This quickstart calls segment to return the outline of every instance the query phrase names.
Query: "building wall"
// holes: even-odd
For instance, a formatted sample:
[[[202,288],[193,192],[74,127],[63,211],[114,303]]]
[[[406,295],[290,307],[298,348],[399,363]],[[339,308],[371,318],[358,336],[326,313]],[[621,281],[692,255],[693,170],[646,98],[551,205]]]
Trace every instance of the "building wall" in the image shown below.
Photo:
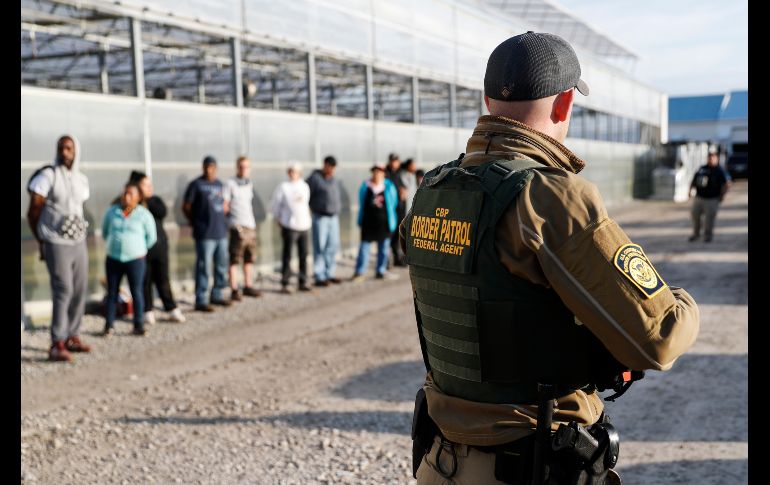
[[[345,186],[342,217],[343,247],[352,248],[358,243],[356,193],[374,161],[384,161],[389,151],[415,158],[419,167],[428,170],[463,153],[474,119],[452,127],[313,114],[90,93],[22,86],[21,149],[22,260],[25,295],[29,301],[49,298],[48,277],[24,217],[29,200],[25,188],[30,173],[53,159],[55,141],[61,134],[70,133],[80,138],[82,169],[91,181],[91,198],[85,206],[89,222],[90,292],[99,293],[104,261],[103,243],[99,233],[102,215],[134,168],[151,173],[157,193],[170,208],[166,223],[170,238],[171,269],[174,279],[192,279],[194,256],[190,231],[182,217],[180,199],[187,184],[200,173],[201,159],[209,153],[218,158],[221,180],[233,175],[236,156],[246,153],[252,160],[252,178],[257,194],[255,205],[262,245],[261,264],[279,260],[279,233],[266,211],[272,191],[285,176],[285,165],[290,159],[304,163],[308,173],[329,153],[339,160],[338,174]],[[120,4],[102,1],[85,1],[79,5],[216,35],[238,37],[244,42],[278,45],[403,75],[412,79],[440,81],[481,91],[487,55],[500,41],[524,30],[495,14],[462,2],[443,0],[370,2],[366,0],[298,0],[294,2],[244,1],[246,15],[241,17],[241,1],[149,1],[129,0]],[[650,171],[655,133],[665,132],[664,95],[586,53],[578,52],[592,96],[576,99],[579,107],[604,112],[610,125],[621,118],[651,127],[637,140],[601,136],[596,140],[568,138],[567,145],[589,162],[583,175],[597,184],[609,206],[650,193]]]
[[[49,295],[47,275],[44,265],[37,258],[37,249],[26,222],[25,214],[29,201],[25,186],[32,171],[53,159],[56,138],[65,132],[78,136],[81,147],[81,170],[90,178],[91,196],[85,207],[90,226],[89,249],[91,264],[90,292],[99,292],[99,278],[103,276],[104,249],[100,234],[101,219],[110,202],[118,195],[131,170],[151,170],[157,195],[163,198],[169,208],[166,225],[170,238],[172,275],[180,280],[192,278],[194,256],[190,231],[181,213],[181,200],[186,185],[200,174],[200,163],[205,154],[214,154],[219,161],[219,178],[224,179],[233,175],[242,124],[247,124],[253,179],[256,192],[255,212],[260,223],[261,263],[279,260],[280,235],[267,211],[271,192],[284,179],[286,160],[298,160],[304,164],[307,174],[314,166],[314,143],[318,138],[321,154],[333,154],[339,159],[338,172],[344,187],[342,221],[343,247],[354,247],[358,241],[356,191],[368,174],[373,152],[381,162],[391,150],[405,157],[419,156],[418,166],[426,170],[457,157],[464,149],[472,130],[340,118],[262,110],[248,110],[245,119],[238,108],[206,106],[172,102],[114,97],[25,87],[22,91],[21,142],[22,149],[21,200],[22,253],[26,297],[30,300],[46,299]],[[636,191],[647,191],[645,178],[634,175],[649,162],[649,146],[574,139],[568,139],[566,144],[589,163],[582,175],[597,184],[609,205],[629,201]],[[151,132],[152,165],[145,164],[143,156],[143,131],[138,129],[146,115]]]
[[[696,141],[741,142],[748,142],[748,120],[745,119],[741,120],[726,120],[704,121],[680,122],[669,122],[669,137],[671,141],[688,140]],[[737,138],[733,140],[734,132]]]

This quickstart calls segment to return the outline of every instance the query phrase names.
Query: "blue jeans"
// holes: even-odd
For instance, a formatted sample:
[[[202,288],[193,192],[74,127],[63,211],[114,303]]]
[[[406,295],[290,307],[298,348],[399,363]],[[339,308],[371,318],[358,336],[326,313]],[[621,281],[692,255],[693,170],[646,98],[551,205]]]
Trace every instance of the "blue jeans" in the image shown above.
[[[386,239],[376,242],[378,249],[376,271],[379,274],[383,274],[386,272],[390,248],[390,238],[386,238]],[[368,241],[361,241],[360,243],[355,272],[357,274],[363,274],[366,270],[368,263],[371,243]]]
[[[212,260],[214,265],[214,285],[211,291],[211,299],[218,301],[224,300],[224,291],[228,286],[228,241],[226,237],[221,239],[203,239],[195,240],[196,256],[195,287],[195,301],[196,305],[204,305],[209,303],[208,287],[211,274]]]
[[[146,261],[144,257],[125,262],[120,262],[119,260],[107,257],[105,265],[106,269],[107,285],[108,289],[106,307],[106,326],[112,328],[115,319],[120,283],[122,279],[123,275],[127,275],[130,291],[133,301],[133,322],[135,328],[142,329],[144,324],[144,296],[143,292]]]
[[[340,243],[339,224],[339,217],[336,215],[329,216],[325,215],[313,214],[312,219],[313,254],[314,274],[316,281],[324,281],[334,277],[336,265],[336,254]]]

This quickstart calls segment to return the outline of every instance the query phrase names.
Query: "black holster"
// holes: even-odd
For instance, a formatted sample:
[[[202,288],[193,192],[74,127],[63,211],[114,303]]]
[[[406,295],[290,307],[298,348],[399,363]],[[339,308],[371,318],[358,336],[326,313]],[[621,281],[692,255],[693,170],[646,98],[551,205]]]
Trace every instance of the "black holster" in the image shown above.
[[[572,421],[567,425],[562,424],[551,437],[549,450],[544,458],[546,466],[546,474],[538,484],[533,481],[533,456],[537,444],[534,434],[509,444],[496,447],[489,452],[495,452],[495,477],[504,483],[522,485],[620,485],[619,477],[613,468],[617,462],[619,450],[619,439],[618,434],[609,422],[609,418],[605,414],[599,422],[586,428]]]
[[[612,485],[620,483],[619,476],[612,470],[617,463],[619,452],[619,435],[611,423],[605,413],[600,421],[585,428],[577,423],[571,422],[567,425],[562,424],[551,439],[552,457],[550,470],[549,483],[557,483],[561,485]]]
[[[428,413],[427,401],[425,391],[421,388],[417,393],[415,401],[415,408],[413,416],[411,435],[413,441],[412,452],[412,459],[413,477],[416,478],[417,471],[423,458],[429,451],[431,447],[435,436],[439,434],[439,429]]]

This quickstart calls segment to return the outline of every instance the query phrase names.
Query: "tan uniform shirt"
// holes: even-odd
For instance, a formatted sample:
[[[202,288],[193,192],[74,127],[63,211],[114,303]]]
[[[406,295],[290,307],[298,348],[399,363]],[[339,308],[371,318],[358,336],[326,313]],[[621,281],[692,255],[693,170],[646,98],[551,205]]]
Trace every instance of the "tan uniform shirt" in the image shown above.
[[[575,175],[584,167],[585,163],[559,142],[517,121],[495,116],[481,116],[468,145],[461,167],[479,165],[492,160],[513,158],[515,152],[521,153],[544,165],[534,170],[534,177],[503,216],[496,229],[496,249],[501,262],[511,273],[533,283],[552,288],[575,315],[606,347],[618,361],[634,370],[666,370],[694,343],[699,327],[699,311],[693,298],[683,289],[666,286],[651,298],[614,264],[618,250],[632,241],[608,215],[595,184]],[[425,382],[429,413],[446,437],[453,441],[473,445],[493,445],[513,441],[533,432],[536,425],[537,406],[531,406],[472,402],[445,394],[433,383],[430,373]],[[554,430],[562,422],[573,420],[586,425],[597,421],[604,407],[599,394],[577,391],[559,399],[554,417]],[[401,225],[402,245],[404,233]]]

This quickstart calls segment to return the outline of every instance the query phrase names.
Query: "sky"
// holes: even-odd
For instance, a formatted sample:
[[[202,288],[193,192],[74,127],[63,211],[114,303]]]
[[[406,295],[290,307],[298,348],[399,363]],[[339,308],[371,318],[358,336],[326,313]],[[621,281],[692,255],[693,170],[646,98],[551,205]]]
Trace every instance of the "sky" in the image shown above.
[[[555,0],[560,4],[596,29],[636,54],[639,58],[633,71],[635,77],[671,95],[717,94],[733,90],[748,90],[748,0],[643,0]]]

